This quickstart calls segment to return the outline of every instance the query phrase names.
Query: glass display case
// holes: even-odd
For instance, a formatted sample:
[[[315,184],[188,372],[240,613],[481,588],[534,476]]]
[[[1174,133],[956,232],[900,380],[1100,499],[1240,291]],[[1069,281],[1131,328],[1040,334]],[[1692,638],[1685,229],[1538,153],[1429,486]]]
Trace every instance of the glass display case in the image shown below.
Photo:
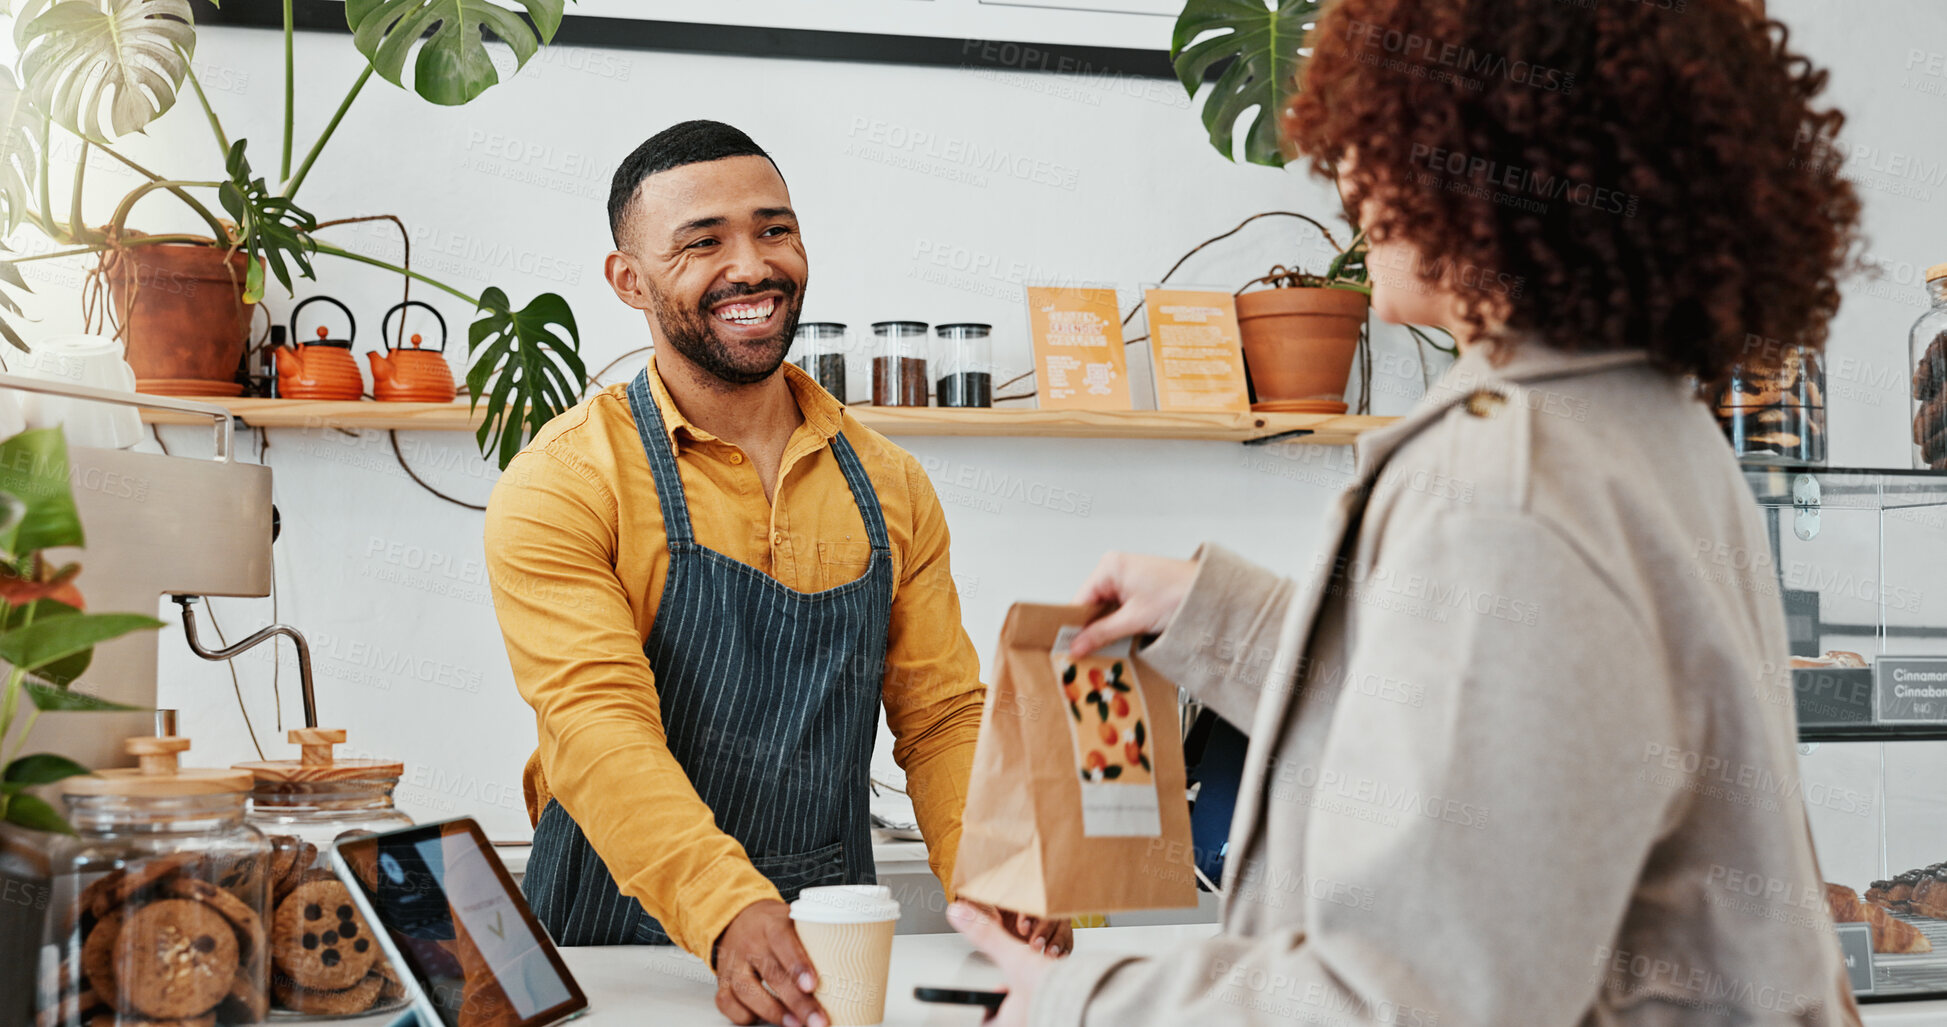
[[[1800,786],[1825,882],[1828,911],[1835,914],[1861,1002],[1947,997],[1947,808],[1947,620],[1947,472],[1752,465],[1745,474],[1766,520],[1771,551],[1746,558],[1770,563],[1785,608],[1792,650],[1792,698],[1799,720]]]

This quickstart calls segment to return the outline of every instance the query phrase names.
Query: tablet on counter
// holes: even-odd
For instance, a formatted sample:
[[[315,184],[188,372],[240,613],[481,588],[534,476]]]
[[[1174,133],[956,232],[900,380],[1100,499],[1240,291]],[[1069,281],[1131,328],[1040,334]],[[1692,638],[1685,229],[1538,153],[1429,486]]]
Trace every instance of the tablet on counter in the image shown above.
[[[333,845],[332,862],[392,964],[400,973],[413,1005],[394,1023],[425,1027],[543,1027],[577,1017],[588,1010],[587,999],[477,823],[471,818],[457,818],[374,835],[342,838]]]

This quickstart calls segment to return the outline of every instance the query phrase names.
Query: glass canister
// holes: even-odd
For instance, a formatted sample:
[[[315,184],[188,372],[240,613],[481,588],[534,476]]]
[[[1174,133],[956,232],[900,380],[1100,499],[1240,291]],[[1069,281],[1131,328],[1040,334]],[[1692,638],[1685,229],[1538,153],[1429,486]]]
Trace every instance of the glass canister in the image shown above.
[[[799,355],[798,364],[841,404],[847,403],[847,373],[846,360],[850,345],[847,326],[840,323],[812,322],[799,324],[795,338]]]
[[[1912,458],[1914,468],[1947,469],[1947,262],[1927,268],[1925,276],[1930,308],[1915,323],[1910,332],[1910,352],[1914,369],[1912,383]]]
[[[881,406],[929,406],[929,380],[926,355],[927,324],[914,321],[887,321],[872,324],[875,340],[875,353],[873,359],[873,404]]]
[[[992,325],[980,323],[956,323],[936,326],[935,332],[943,347],[941,376],[936,383],[937,404],[942,407],[992,407]]]
[[[101,1023],[256,1024],[267,1018],[269,977],[265,956],[271,925],[264,868],[271,854],[265,838],[244,819],[251,776],[234,770],[179,768],[179,755],[191,746],[188,738],[167,736],[128,738],[125,749],[139,759],[139,768],[106,770],[61,781],[66,815],[76,834],[57,854],[37,991],[37,1027],[95,1027]]]
[[[1716,415],[1738,458],[1752,462],[1819,466],[1826,461],[1826,414],[1824,402],[1825,380],[1822,355],[1812,348],[1785,344],[1776,360],[1757,361],[1736,367],[1716,406]],[[1781,345],[1767,340],[1764,345]]]
[[[270,848],[267,878],[271,916],[271,1014],[273,1019],[361,1016],[403,1007],[407,998],[397,970],[390,965],[330,864],[330,846],[339,838],[409,827],[413,822],[395,807],[393,794],[404,769],[400,761],[335,757],[334,748],[348,737],[343,729],[310,728],[288,731],[289,741],[300,746],[299,760],[236,763],[235,769],[252,776],[248,821],[267,836]]]

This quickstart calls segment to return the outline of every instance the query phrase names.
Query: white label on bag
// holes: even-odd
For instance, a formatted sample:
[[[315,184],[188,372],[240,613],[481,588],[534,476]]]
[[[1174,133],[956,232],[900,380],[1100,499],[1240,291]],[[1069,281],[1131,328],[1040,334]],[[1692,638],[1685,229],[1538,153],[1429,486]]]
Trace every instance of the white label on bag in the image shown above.
[[[1160,803],[1151,756],[1153,738],[1148,712],[1130,655],[1130,642],[1126,638],[1079,659],[1069,657],[1069,647],[1080,628],[1062,627],[1050,655],[1074,749],[1085,837],[1161,837]]]

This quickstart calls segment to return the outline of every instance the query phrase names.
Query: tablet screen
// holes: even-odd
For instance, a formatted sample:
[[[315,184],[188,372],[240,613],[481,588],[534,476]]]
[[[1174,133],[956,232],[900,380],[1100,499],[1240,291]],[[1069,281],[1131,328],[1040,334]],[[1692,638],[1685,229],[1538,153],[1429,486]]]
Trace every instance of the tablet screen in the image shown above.
[[[582,994],[475,822],[463,819],[348,841],[339,846],[393,943],[447,1027],[523,1027],[549,1023],[587,1006]]]

